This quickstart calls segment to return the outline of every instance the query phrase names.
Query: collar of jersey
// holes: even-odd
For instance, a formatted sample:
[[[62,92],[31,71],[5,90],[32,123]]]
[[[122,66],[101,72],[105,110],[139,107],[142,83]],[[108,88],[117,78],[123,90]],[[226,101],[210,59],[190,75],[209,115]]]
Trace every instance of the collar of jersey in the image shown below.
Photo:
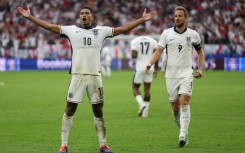
[[[80,24],[80,28],[88,30],[88,29],[92,29],[94,27],[92,25],[86,28],[83,28]]]
[[[175,32],[180,34],[184,33],[187,29],[187,28],[186,26],[183,32],[181,32],[181,33],[177,31],[176,26],[174,26],[174,30]]]

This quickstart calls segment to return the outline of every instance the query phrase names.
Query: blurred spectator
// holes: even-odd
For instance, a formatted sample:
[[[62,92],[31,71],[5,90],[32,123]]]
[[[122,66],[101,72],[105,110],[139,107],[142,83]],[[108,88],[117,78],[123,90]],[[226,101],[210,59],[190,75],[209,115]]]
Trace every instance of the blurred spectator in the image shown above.
[[[20,5],[25,7],[27,4],[31,5],[34,16],[47,20],[53,23],[64,25],[74,24],[78,25],[79,21],[78,17],[81,6],[88,5],[94,9],[97,13],[96,23],[100,25],[115,26],[119,26],[131,21],[134,18],[140,17],[144,8],[151,10],[155,9],[158,13],[154,20],[148,22],[145,26],[148,35],[160,35],[163,30],[172,26],[173,13],[172,10],[177,5],[182,5],[187,8],[191,15],[188,24],[199,33],[205,44],[228,44],[231,52],[232,52],[237,45],[240,49],[237,54],[241,56],[245,54],[245,5],[244,0],[183,0],[178,2],[166,0],[157,0],[153,1],[149,0],[127,1],[121,0],[100,0],[96,1],[90,0],[23,0],[18,3],[14,0],[0,0],[0,44],[1,52],[0,57],[13,58],[19,58],[18,51],[21,49],[28,51],[29,56],[26,58],[52,59],[55,57],[59,59],[66,59],[71,57],[69,51],[70,49],[69,44],[54,34],[42,29],[35,25],[30,23],[17,13],[17,7]],[[58,50],[44,50],[50,47],[50,45]],[[134,31],[130,31],[124,34],[131,35]],[[49,37],[56,41],[54,42],[48,41]],[[124,56],[127,57],[127,51],[123,51]],[[127,41],[123,47],[127,46]]]

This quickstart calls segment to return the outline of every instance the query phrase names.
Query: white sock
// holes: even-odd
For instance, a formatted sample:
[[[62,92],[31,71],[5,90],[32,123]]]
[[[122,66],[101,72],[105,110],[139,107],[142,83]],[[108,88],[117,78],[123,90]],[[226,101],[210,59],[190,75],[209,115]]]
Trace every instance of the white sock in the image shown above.
[[[179,111],[177,112],[172,111],[172,114],[175,122],[180,129],[180,112]]]
[[[134,98],[136,98],[136,100],[140,106],[144,105],[143,100],[141,95],[138,95]]]
[[[73,116],[68,116],[65,114],[64,113],[62,120],[62,130],[61,134],[62,144],[63,145],[67,146],[69,136],[70,130],[72,126],[73,120]]]
[[[180,114],[180,136],[185,136],[188,132],[189,125],[191,117],[190,108],[190,106],[188,105],[182,105],[180,108],[181,113]]]
[[[143,117],[148,117],[148,115],[150,103],[149,101],[144,101],[144,105],[146,105],[146,109],[145,107],[143,114]]]
[[[98,137],[100,145],[105,145],[106,143],[106,129],[104,125],[104,119],[102,118],[98,118],[94,117],[94,122],[95,128],[97,132]]]

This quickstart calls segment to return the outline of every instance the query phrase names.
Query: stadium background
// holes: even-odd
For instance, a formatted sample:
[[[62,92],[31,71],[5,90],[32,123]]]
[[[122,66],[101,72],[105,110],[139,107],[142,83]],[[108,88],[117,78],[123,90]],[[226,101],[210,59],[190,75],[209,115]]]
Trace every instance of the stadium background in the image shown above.
[[[174,1],[169,0],[163,1],[128,1],[112,0],[108,1],[48,0],[23,0],[21,5],[30,4],[33,15],[41,18],[62,25],[78,23],[76,15],[84,4],[89,4],[97,11],[97,24],[112,26],[118,26],[141,16],[144,6],[148,9],[157,9],[158,13],[155,19],[147,23],[148,33],[157,39],[163,29],[172,26],[172,10],[177,4],[183,4],[192,14],[190,19],[189,26],[196,29],[202,37],[207,60],[210,64],[206,64],[206,68],[222,69],[219,71],[205,71],[202,79],[195,80],[194,89],[191,104],[192,118],[189,137],[191,143],[185,148],[181,149],[177,148],[177,139],[179,131],[173,121],[165,85],[165,79],[159,74],[153,83],[151,90],[152,97],[149,118],[138,118],[136,113],[138,109],[131,88],[133,70],[113,71],[111,79],[103,79],[103,85],[105,89],[106,101],[104,109],[108,134],[108,142],[115,153],[239,153],[244,153],[245,132],[244,134],[245,121],[244,108],[245,72],[236,72],[243,69],[242,64],[244,57],[244,1],[231,1],[227,0],[217,1],[192,0]],[[66,95],[70,77],[67,70],[61,71],[56,71],[58,69],[67,69],[70,65],[70,47],[66,40],[37,26],[22,18],[17,12],[18,0],[0,0],[0,44],[1,52],[0,67],[1,71],[21,71],[16,72],[0,72],[0,145],[1,153],[24,153],[28,152],[43,153],[57,152],[60,145],[60,134],[61,116],[64,112]],[[84,102],[75,115],[75,120],[69,142],[69,151],[73,153],[96,153],[98,142],[93,126],[93,112],[86,96]],[[130,61],[129,56],[129,42],[133,38],[134,30],[109,40],[104,43],[112,47],[114,58],[113,63],[114,69],[128,69]],[[22,71],[30,69],[54,69],[55,71]],[[235,72],[224,71],[226,62],[227,70],[235,70]],[[235,47],[237,43],[237,50],[232,50],[231,46]],[[222,39],[219,37],[222,32]]]
[[[56,24],[65,25],[75,24],[79,25],[80,21],[78,15],[82,6],[87,5],[91,6],[96,12],[96,23],[99,25],[105,25],[114,27],[119,26],[138,18],[141,16],[144,8],[151,10],[157,10],[157,15],[152,21],[146,22],[145,26],[148,34],[158,40],[159,37],[163,30],[173,26],[173,10],[175,6],[182,5],[188,9],[190,16],[188,26],[196,30],[200,35],[203,41],[203,45],[206,56],[205,69],[233,70],[240,71],[245,70],[245,14],[245,4],[243,0],[180,0],[176,1],[162,0],[157,0],[153,1],[147,0],[129,1],[126,3],[122,0],[100,0],[96,1],[90,0],[25,0],[21,1],[9,0],[0,0],[0,71],[30,70],[37,69],[68,69],[70,66],[70,59],[71,57],[70,46],[67,40],[63,38],[59,38],[59,35],[50,32],[31,23],[18,14],[17,9],[19,5],[23,6],[30,5],[32,15],[45,20]],[[113,54],[112,69],[127,69],[132,68],[132,61],[130,58],[130,42],[134,36],[134,29],[122,35],[118,36],[112,39],[108,39],[104,44],[110,47]],[[195,55],[192,60],[196,61]],[[194,66],[197,64],[194,61]]]

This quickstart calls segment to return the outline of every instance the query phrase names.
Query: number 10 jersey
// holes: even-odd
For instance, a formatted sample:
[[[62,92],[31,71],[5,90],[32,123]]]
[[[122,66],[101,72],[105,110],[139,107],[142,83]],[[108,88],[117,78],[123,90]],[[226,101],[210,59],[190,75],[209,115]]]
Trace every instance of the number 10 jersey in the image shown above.
[[[102,45],[104,40],[109,37],[113,37],[114,28],[109,27],[105,26],[96,26],[95,28],[85,29],[72,25],[70,26],[60,26],[60,34],[68,39],[71,45],[72,51],[72,53],[71,74],[84,74],[97,75],[101,75],[100,70],[101,65],[100,64],[100,54]]]

